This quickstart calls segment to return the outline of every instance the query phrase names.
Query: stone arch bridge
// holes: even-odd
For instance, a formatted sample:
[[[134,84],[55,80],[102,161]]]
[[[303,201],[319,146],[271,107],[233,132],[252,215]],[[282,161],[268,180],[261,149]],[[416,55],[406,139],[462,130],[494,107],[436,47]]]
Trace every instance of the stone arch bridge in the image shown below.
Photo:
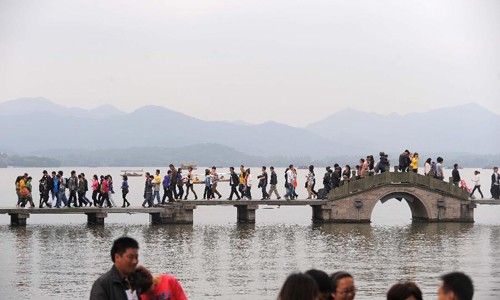
[[[406,173],[390,172],[380,174],[349,182],[340,187],[333,190],[328,194],[328,201],[325,205],[313,206],[313,221],[318,223],[333,222],[352,222],[357,223],[370,222],[372,212],[378,201],[385,202],[390,199],[404,200],[409,204],[413,221],[436,222],[474,222],[474,209],[477,205],[468,199],[468,193],[464,190],[453,185],[453,184],[411,172]]]

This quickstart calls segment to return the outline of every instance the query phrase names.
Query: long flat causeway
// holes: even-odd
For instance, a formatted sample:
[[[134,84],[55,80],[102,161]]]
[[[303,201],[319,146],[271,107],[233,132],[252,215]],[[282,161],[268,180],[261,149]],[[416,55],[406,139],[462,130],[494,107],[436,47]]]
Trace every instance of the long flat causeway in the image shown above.
[[[162,205],[156,205],[150,208],[136,207],[130,206],[132,207],[123,208],[119,207],[109,208],[84,207],[78,208],[45,208],[22,208],[0,207],[0,214],[18,213],[25,212],[31,214],[70,214],[93,213],[103,212],[110,213],[156,213],[164,209],[172,206],[181,205],[210,206],[236,206],[259,205],[282,206],[298,206],[319,205],[323,205],[327,203],[327,200],[308,200],[302,199],[304,200],[195,200],[187,200],[176,202],[172,204]]]

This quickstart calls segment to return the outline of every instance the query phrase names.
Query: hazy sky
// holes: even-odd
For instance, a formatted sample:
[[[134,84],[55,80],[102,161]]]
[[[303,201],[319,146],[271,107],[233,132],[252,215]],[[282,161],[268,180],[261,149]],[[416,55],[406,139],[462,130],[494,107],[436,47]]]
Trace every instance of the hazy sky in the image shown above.
[[[206,120],[242,120],[255,123],[271,120],[298,126],[302,126],[348,107],[369,112],[404,114],[410,112],[476,102],[500,115],[500,0],[434,0],[430,1],[316,0],[233,0],[136,0],[42,0],[0,0],[0,103],[20,97],[42,96],[60,104],[90,108],[110,103],[126,112],[148,104],[160,105]]]

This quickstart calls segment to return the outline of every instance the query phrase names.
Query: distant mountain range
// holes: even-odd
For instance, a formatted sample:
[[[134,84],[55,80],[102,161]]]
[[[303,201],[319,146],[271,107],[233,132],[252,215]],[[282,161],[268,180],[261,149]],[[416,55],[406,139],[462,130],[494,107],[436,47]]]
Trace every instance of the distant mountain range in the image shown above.
[[[110,149],[123,149],[143,147],[181,148],[190,146],[196,149],[199,156],[188,160],[195,161],[210,154],[209,149],[202,145],[220,145],[233,149],[236,153],[264,159],[271,157],[280,158],[304,157],[312,160],[335,156],[376,154],[380,151],[397,154],[406,149],[423,153],[461,153],[500,154],[500,116],[476,104],[470,104],[401,116],[396,114],[386,115],[367,113],[349,109],[335,113],[324,119],[302,128],[293,127],[271,121],[256,125],[241,122],[205,121],[158,106],[144,106],[131,113],[125,113],[112,106],[106,105],[90,110],[70,108],[55,104],[44,98],[21,98],[0,104],[0,151],[15,154],[57,156],[57,154],[69,151],[96,151]]]

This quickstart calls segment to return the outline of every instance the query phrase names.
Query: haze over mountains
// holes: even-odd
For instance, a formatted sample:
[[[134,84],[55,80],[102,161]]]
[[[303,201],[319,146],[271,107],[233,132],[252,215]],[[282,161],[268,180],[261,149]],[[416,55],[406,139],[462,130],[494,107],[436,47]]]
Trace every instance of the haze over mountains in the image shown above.
[[[241,154],[262,157],[308,157],[318,159],[331,156],[376,154],[380,151],[399,154],[404,148],[423,153],[461,153],[500,154],[500,116],[476,104],[470,104],[401,116],[396,114],[386,115],[367,113],[349,109],[334,113],[329,117],[302,128],[293,127],[271,121],[255,125],[242,122],[205,121],[158,106],[144,106],[131,113],[125,113],[114,107],[106,105],[90,110],[79,108],[70,108],[55,104],[44,98],[21,98],[0,104],[0,151],[8,153],[42,155],[61,152],[66,149],[87,150],[125,149],[135,147],[162,147],[175,148],[205,144],[217,144],[229,147]],[[200,147],[200,155],[204,156],[204,148]]]

